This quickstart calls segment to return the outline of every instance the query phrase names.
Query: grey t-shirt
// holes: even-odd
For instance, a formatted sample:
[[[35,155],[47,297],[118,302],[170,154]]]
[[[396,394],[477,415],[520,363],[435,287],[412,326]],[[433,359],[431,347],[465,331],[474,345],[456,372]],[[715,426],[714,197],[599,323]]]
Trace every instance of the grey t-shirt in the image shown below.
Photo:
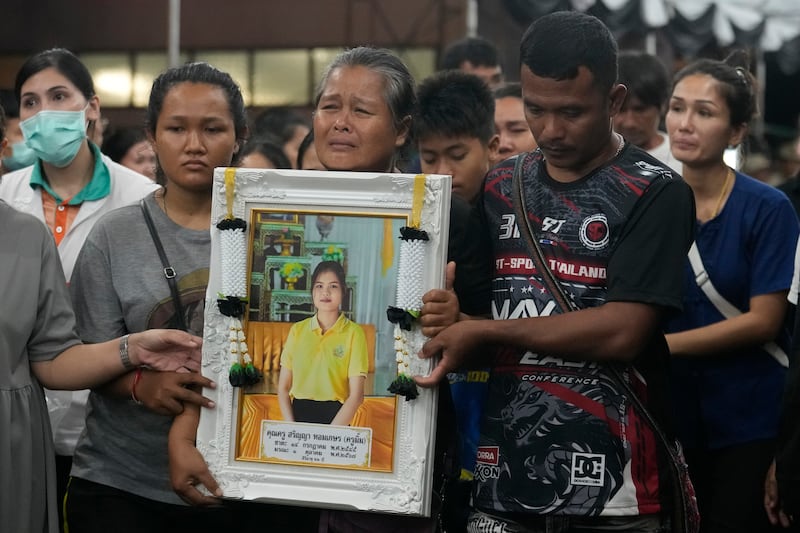
[[[140,206],[136,204],[118,209],[104,216],[92,230],[77,260],[70,286],[80,337],[87,343],[106,341],[124,334],[156,328],[177,328],[173,303],[160,260],[144,219]],[[73,460],[72,475],[158,501],[179,504],[184,503],[172,490],[169,481],[167,439],[173,417],[156,414],[129,398],[120,398],[94,391],[89,396],[85,431],[79,439]],[[170,264],[174,268],[188,329],[193,334],[202,335],[203,318],[210,252],[210,232],[186,229],[172,222],[156,204],[152,194],[145,198]]]
[[[59,257],[52,236],[42,222],[30,215],[15,211],[0,199],[0,282],[4,302],[0,310],[0,488],[0,515],[3,531],[58,532],[54,454],[46,403],[42,389],[30,367],[31,362],[50,361],[69,347],[79,344]]]

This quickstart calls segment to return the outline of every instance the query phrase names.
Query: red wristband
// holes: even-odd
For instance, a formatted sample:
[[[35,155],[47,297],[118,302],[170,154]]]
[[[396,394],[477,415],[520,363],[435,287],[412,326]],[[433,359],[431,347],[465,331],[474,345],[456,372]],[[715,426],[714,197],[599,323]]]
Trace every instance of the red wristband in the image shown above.
[[[137,385],[141,379],[143,371],[142,367],[138,367],[135,372],[134,379],[131,388],[131,397],[133,401],[137,404],[141,405],[143,403],[137,398],[136,393],[136,389]]]

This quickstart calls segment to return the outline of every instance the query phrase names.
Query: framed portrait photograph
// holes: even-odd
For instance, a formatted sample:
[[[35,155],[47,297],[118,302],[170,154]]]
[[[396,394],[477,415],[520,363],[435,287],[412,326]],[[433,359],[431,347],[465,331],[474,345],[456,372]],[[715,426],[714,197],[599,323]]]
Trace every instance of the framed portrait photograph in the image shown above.
[[[451,187],[450,176],[219,168],[215,170],[212,216],[212,253],[206,302],[202,373],[217,382],[217,388],[202,391],[217,407],[202,410],[196,443],[226,497],[275,503],[423,516],[430,515],[437,390],[416,388],[410,376],[428,374],[434,363],[417,356],[426,340],[416,320],[424,292],[444,286]]]

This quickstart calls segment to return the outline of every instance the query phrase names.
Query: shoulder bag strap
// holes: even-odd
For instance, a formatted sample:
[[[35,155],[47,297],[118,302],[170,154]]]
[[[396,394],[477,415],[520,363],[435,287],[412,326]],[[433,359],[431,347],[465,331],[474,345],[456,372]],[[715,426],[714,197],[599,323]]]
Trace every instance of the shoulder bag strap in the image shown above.
[[[519,233],[524,240],[536,269],[542,277],[552,297],[564,313],[575,309],[574,305],[564,293],[560,284],[546,263],[543,253],[539,245],[538,240],[531,226],[524,204],[524,187],[522,177],[524,162],[529,153],[522,153],[517,156],[512,178],[511,193]]]
[[[727,319],[742,315],[741,311],[722,296],[713,285],[702,261],[696,242],[693,242],[688,254],[689,261],[691,265],[695,278],[696,283],[715,308]],[[767,352],[781,365],[788,368],[789,364],[789,360],[787,354],[774,342],[770,341],[761,346]]]
[[[140,202],[140,206],[147,226],[163,267],[163,272],[171,293],[179,328],[184,331],[187,331],[186,321],[182,304],[177,286],[175,269],[171,266],[159,237],[144,197]]]

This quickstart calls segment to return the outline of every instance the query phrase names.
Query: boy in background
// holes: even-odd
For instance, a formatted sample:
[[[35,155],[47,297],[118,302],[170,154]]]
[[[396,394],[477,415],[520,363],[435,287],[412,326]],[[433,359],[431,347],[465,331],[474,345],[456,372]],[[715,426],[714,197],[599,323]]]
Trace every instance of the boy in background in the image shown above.
[[[666,110],[672,87],[671,77],[662,61],[657,56],[640,52],[622,52],[618,58],[618,83],[626,86],[627,92],[623,105],[613,122],[614,129],[629,142],[637,146],[678,172],[682,169],[682,164],[672,156],[668,135],[659,129]]]
[[[534,151],[538,147],[526,119],[520,83],[512,82],[504,85],[494,90],[495,106],[494,122],[496,131],[499,137],[498,158],[494,164],[520,153]]]
[[[450,70],[437,73],[423,81],[418,88],[418,111],[412,122],[420,156],[422,173],[453,175],[453,193],[474,206],[486,174],[491,167],[491,162],[497,159],[499,138],[495,131],[494,121],[495,105],[494,98],[488,86],[477,76],[459,71]]]
[[[460,70],[477,76],[489,85],[490,89],[494,89],[503,83],[504,75],[499,56],[499,52],[495,44],[483,37],[466,37],[450,44],[444,52],[439,65],[439,70]]]
[[[453,195],[451,210],[451,234],[448,259],[456,262],[455,289],[462,311],[472,309],[479,315],[488,313],[488,287],[481,287],[483,272],[480,264],[458,258],[471,242],[478,240],[476,224],[480,224],[471,212],[482,190],[484,178],[498,156],[499,139],[494,126],[495,103],[493,94],[484,81],[473,74],[452,70],[437,73],[423,81],[418,88],[418,106],[413,125],[423,173],[451,175]],[[460,476],[446,487],[442,519],[446,531],[465,531],[469,500],[476,458],[480,419],[485,398],[489,370],[477,368],[454,372],[448,375],[458,435],[457,450],[461,468]],[[457,226],[466,216],[467,222],[461,231]]]

